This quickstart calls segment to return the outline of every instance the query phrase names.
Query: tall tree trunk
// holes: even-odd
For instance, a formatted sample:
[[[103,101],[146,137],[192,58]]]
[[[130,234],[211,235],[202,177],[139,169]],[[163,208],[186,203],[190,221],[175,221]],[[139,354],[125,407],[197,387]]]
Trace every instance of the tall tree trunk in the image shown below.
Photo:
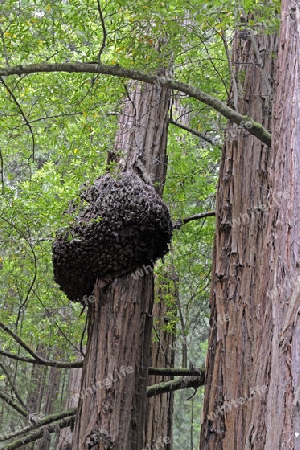
[[[57,397],[59,390],[60,381],[61,375],[61,369],[55,367],[51,367],[50,370],[49,377],[48,388],[46,392],[46,396],[43,408],[42,407],[42,412],[45,416],[53,412],[54,401]],[[49,450],[51,436],[47,436],[38,440],[35,446],[35,450]],[[54,357],[59,356],[59,352],[55,352]]]
[[[152,328],[153,284],[152,267],[147,267],[143,276],[136,279],[130,274],[116,279],[104,288],[95,283],[96,302],[89,306],[88,317],[89,322],[87,350],[83,370],[82,391],[75,423],[72,449],[94,449],[142,450],[143,444],[143,434],[146,416],[146,390],[150,357],[151,332]],[[116,162],[121,170],[134,170],[144,181],[153,183],[158,193],[162,193],[166,170],[166,153],[168,114],[170,92],[159,87],[146,85],[137,85],[120,118],[115,148],[109,156],[108,163]]]
[[[205,394],[200,445],[201,450],[210,449],[226,450],[294,448],[279,446],[280,437],[272,441],[268,436],[278,433],[283,421],[282,392],[277,400],[278,390],[285,388],[283,379],[289,368],[281,366],[279,377],[278,352],[283,353],[279,346],[280,316],[282,318],[284,297],[279,301],[267,295],[269,289],[273,287],[274,272],[278,274],[276,283],[291,270],[291,259],[288,268],[283,267],[286,258],[291,258],[287,224],[291,211],[284,216],[280,213],[284,223],[284,232],[276,217],[278,207],[289,210],[289,203],[281,201],[280,192],[289,188],[294,169],[283,162],[284,155],[279,156],[276,146],[271,149],[231,123],[227,129],[226,141],[223,151],[217,197],[217,224],[213,263],[213,275],[210,300],[211,312],[211,324],[217,323],[210,331]],[[277,36],[250,34],[242,41],[237,34],[234,42],[233,61],[239,96],[236,104],[240,113],[247,114],[266,128],[271,129],[271,116],[277,46]],[[273,163],[281,161],[281,175]],[[297,160],[289,149],[288,161]],[[272,380],[273,376],[281,384],[276,386]],[[285,136],[286,142],[290,142],[290,137]],[[288,106],[288,100],[281,103]],[[286,186],[280,185],[284,179]],[[275,244],[274,236],[279,237]]]
[[[27,398],[26,405],[31,414],[37,414],[41,413],[41,409],[43,398],[45,394],[48,369],[46,366],[33,365],[30,376],[30,384],[31,388],[28,394]],[[44,348],[39,345],[38,344],[36,352],[43,357],[47,357],[47,354]],[[30,450],[34,448],[34,444],[21,446],[21,450]]]
[[[258,361],[258,373],[265,376],[260,382],[268,384],[267,403],[264,407],[269,413],[264,416],[265,426],[265,449],[272,448],[300,449],[300,320],[299,316],[300,300],[300,186],[299,182],[300,164],[300,72],[299,68],[300,54],[299,44],[300,40],[300,5],[288,0],[284,0],[282,4],[281,25],[276,82],[276,90],[272,129],[272,161],[269,180],[272,195],[267,227],[267,237],[264,247],[263,269],[260,275],[263,292],[267,297],[260,297],[265,303],[263,313],[260,340],[265,344],[260,349]],[[262,412],[258,410],[258,420],[262,420]]]
[[[172,424],[173,412],[174,394],[170,392],[148,398],[147,403],[147,418],[144,439],[144,447],[152,445],[153,448],[163,448],[167,450],[172,450]],[[158,289],[157,295],[158,299],[155,303],[153,309],[153,316],[155,319],[155,340],[151,346],[151,366],[161,368],[166,367],[170,368],[174,367],[174,361],[175,353],[173,348],[173,344],[175,335],[167,331],[164,326],[168,320],[168,308],[164,300],[164,296],[170,293],[163,283]],[[149,385],[156,384],[173,379],[175,377],[149,376]]]
[[[65,410],[77,407],[78,405],[78,400],[80,392],[82,376],[82,368],[74,368],[69,371],[68,386],[67,391],[67,395],[65,403]],[[60,430],[58,441],[56,446],[56,450],[71,450],[72,446],[73,430],[69,427]],[[81,355],[79,355],[78,359],[81,360]]]

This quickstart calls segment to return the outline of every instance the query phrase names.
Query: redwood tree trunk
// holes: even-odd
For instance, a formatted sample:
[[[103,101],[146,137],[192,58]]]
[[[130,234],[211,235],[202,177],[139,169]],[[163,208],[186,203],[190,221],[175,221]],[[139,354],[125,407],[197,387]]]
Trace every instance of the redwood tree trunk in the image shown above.
[[[297,189],[293,179],[296,174],[296,150],[285,155],[286,149],[279,146],[277,140],[281,133],[280,142],[291,143],[293,125],[290,121],[291,113],[286,111],[285,124],[290,123],[289,136],[278,128],[279,122],[275,121],[275,144],[271,149],[234,125],[228,126],[220,171],[217,199],[217,225],[213,263],[213,276],[210,300],[211,310],[211,324],[218,323],[211,328],[207,361],[206,386],[200,446],[201,450],[212,449],[216,450],[265,449],[294,448],[287,445],[283,448],[278,444],[283,442],[284,419],[292,421],[292,398],[284,398],[284,388],[291,390],[288,360],[292,347],[280,347],[280,335],[285,308],[284,303],[290,296],[286,290],[286,277],[294,279],[297,271],[291,245],[296,246],[298,225],[294,228],[294,220],[299,218],[299,212],[294,209],[297,204],[282,201],[282,192],[294,189],[293,199]],[[262,34],[241,41],[237,35],[234,42],[233,63],[239,95],[237,105],[240,113],[247,114],[270,130],[277,45],[277,36]],[[285,295],[271,297],[268,292],[279,284]],[[285,418],[283,406],[290,402],[289,414]],[[283,71],[287,66],[280,55],[279,60]],[[279,100],[274,109],[275,119],[278,113]],[[277,215],[279,210],[283,223],[279,224]],[[293,72],[287,86],[292,87]],[[281,104],[288,108],[288,102],[287,98]],[[289,222],[294,230],[289,232]],[[277,92],[281,95],[284,85]],[[225,317],[229,320],[217,320]]]
[[[78,400],[81,388],[82,370],[81,368],[74,368],[69,371],[67,393],[67,397],[65,403],[65,410],[77,407],[78,405]],[[58,441],[56,445],[56,450],[72,450],[72,444],[73,432],[71,427],[67,427],[60,430]],[[81,354],[77,354],[78,359],[81,360],[82,358]]]
[[[150,353],[152,322],[153,290],[153,276],[152,269],[149,265],[143,276],[136,279],[130,274],[116,279],[105,287],[95,284],[96,301],[89,306],[88,317],[89,322],[87,350],[83,370],[82,391],[75,423],[72,449],[94,449],[141,450],[143,446],[143,434],[146,415],[146,391]],[[155,86],[138,85],[127,102],[119,121],[119,128],[114,151],[109,154],[108,169],[113,170],[110,163],[116,162],[120,170],[134,170],[145,182],[152,182],[158,192],[162,193],[166,170],[166,154],[168,115],[170,91]]]
[[[172,423],[173,413],[174,393],[170,392],[147,398],[147,419],[144,438],[144,447],[152,445],[152,448],[162,448],[166,450],[172,450]],[[156,340],[151,344],[151,367],[164,368],[170,368],[174,367],[174,361],[175,353],[173,348],[174,338],[175,335],[164,329],[168,314],[168,309],[164,301],[164,297],[167,293],[167,289],[163,286],[158,293],[160,301],[155,303],[153,309],[153,316],[156,322],[155,327],[156,332],[155,335]],[[149,385],[153,385],[173,379],[175,377],[149,376]]]

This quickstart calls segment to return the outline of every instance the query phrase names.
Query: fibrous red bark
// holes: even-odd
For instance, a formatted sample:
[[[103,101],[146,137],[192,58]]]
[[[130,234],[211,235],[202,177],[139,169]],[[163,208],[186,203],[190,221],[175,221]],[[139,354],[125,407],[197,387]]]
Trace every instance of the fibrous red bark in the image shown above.
[[[138,272],[118,277],[108,284],[103,283],[95,285],[95,302],[89,305],[88,318],[88,339],[86,357],[84,363],[81,397],[76,418],[73,439],[73,450],[98,449],[141,450],[146,417],[146,391],[150,353],[152,323],[153,289],[153,264],[140,267]],[[143,85],[135,89],[120,118],[115,148],[108,158],[108,170],[114,170],[114,163],[117,163],[121,171],[133,170],[145,183],[153,183],[157,192],[162,193],[166,168],[166,146],[170,92],[166,89],[156,86]]]
[[[268,427],[269,416],[272,412],[267,406],[270,393],[270,372],[276,369],[272,360],[272,336],[278,324],[277,308],[268,295],[273,272],[274,259],[268,252],[274,233],[271,217],[277,208],[272,200],[282,189],[274,182],[276,178],[273,163],[276,147],[271,149],[242,129],[230,123],[226,131],[226,140],[222,155],[217,198],[217,226],[213,262],[213,276],[210,299],[211,313],[211,322],[218,325],[211,327],[207,360],[206,386],[200,446],[201,450],[210,449],[238,450],[244,448],[258,450],[262,449],[281,448],[275,444],[266,445],[267,437],[274,425]],[[233,64],[238,92],[237,106],[240,113],[248,115],[270,130],[274,91],[275,57],[277,50],[277,37],[266,33],[262,30],[259,35],[250,34],[248,40],[240,40],[237,34],[234,41]],[[227,321],[218,321],[218,317],[228,317]],[[283,242],[287,243],[286,238],[282,236]],[[280,205],[283,198],[279,197]]]

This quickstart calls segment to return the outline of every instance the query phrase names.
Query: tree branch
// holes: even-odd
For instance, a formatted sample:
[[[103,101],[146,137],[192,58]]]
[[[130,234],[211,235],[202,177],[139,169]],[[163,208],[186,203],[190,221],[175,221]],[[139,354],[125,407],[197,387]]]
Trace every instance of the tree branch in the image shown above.
[[[149,376],[150,375],[161,376],[197,376],[201,375],[205,373],[205,369],[201,369],[196,368],[192,369],[182,368],[154,368],[150,367],[148,371]]]
[[[28,416],[28,412],[23,408],[4,392],[0,391],[0,398],[5,401],[5,402],[19,413],[24,417],[26,417]]]
[[[29,363],[34,364],[38,364],[43,365],[60,368],[75,368],[82,367],[82,361],[77,361],[73,363],[69,362],[60,362],[47,360],[41,357],[37,354],[17,335],[8,327],[0,321],[0,327],[9,335],[13,338],[15,342],[19,344],[23,349],[33,357],[33,359],[28,358],[24,357],[4,351],[4,350],[0,349],[0,354],[8,357],[12,359]]]
[[[63,412],[50,415],[38,420],[35,424],[26,427],[22,429],[9,434],[4,435],[0,437],[0,441],[4,441],[21,436],[20,438],[5,446],[5,450],[12,450],[34,441],[42,437],[46,434],[56,432],[58,427],[60,429],[73,425],[75,420],[76,408],[71,409]],[[155,369],[149,369],[149,373],[157,375],[173,375],[185,373],[190,373],[198,375],[196,376],[186,376],[176,380],[172,380],[153,385],[147,388],[147,397],[150,397],[164,393],[171,392],[181,389],[193,388],[196,389],[205,384],[205,371],[200,369],[195,369],[191,370],[187,369]]]
[[[43,361],[43,359],[36,354],[36,353],[31,350],[29,346],[23,342],[21,338],[15,334],[11,329],[1,322],[0,323],[0,328],[1,328],[8,334],[25,350],[38,361]]]
[[[25,427],[21,429],[16,430],[8,434],[4,435],[0,435],[0,442],[4,441],[21,436],[39,428],[46,425],[51,425],[52,423],[65,418],[75,417],[76,412],[76,408],[74,408],[61,412],[52,414],[47,416],[40,419],[35,423]],[[65,425],[68,426],[70,425]]]
[[[65,428],[74,424],[75,419],[75,415],[65,418],[58,422],[54,422],[50,425],[46,425],[38,429],[33,431],[25,436],[20,438],[21,439],[16,440],[9,444],[6,443],[5,450],[13,450],[18,448],[45,436],[47,434],[56,432],[60,429]]]
[[[218,145],[214,142],[215,141],[204,134],[197,131],[188,127],[177,122],[172,119],[169,119],[169,123],[182,129],[202,139],[212,145],[214,146]]]
[[[101,56],[106,44],[107,33],[105,24],[103,14],[101,7],[100,0],[97,0],[97,6],[101,23],[102,31],[103,34],[102,39],[102,43],[100,49],[98,53],[98,64],[101,64]]]
[[[32,127],[23,110],[19,102],[13,92],[9,87],[4,81],[2,77],[0,77],[0,80],[3,85],[7,91],[9,95],[17,107],[25,123],[29,130],[31,136],[32,144],[32,155],[31,155],[33,162],[35,159],[35,138]]]
[[[35,365],[42,365],[52,367],[61,368],[65,368],[69,369],[74,368],[82,368],[83,364],[82,361],[68,362],[60,362],[42,359],[43,358],[37,357],[40,359],[29,359],[31,358],[21,356],[11,353],[5,351],[0,349],[0,355],[6,356],[11,359],[24,362]]]
[[[179,91],[187,95],[200,101],[216,110],[230,121],[242,126],[252,135],[256,137],[269,146],[271,145],[271,134],[260,124],[253,121],[250,117],[242,115],[237,112],[218,99],[192,86],[167,77],[147,74],[136,70],[124,68],[118,65],[103,65],[96,62],[85,63],[79,62],[68,62],[64,63],[53,63],[55,64],[46,63],[23,65],[13,66],[6,68],[0,66],[0,77],[7,77],[13,75],[19,75],[41,73],[66,72],[69,73],[93,73],[107,75],[122,78],[129,78],[135,80],[170,89]]]
[[[23,411],[27,410],[26,406],[23,401],[18,392],[15,385],[15,377],[12,379],[5,365],[0,362],[0,366],[3,372],[7,379],[8,384],[9,384],[11,389],[19,403],[22,407],[25,410]]]
[[[147,388],[147,397],[155,396],[163,393],[172,392],[176,390],[189,388],[191,387],[195,389],[205,384],[205,373],[201,371],[201,375],[196,377],[183,377],[179,379],[175,380],[171,380],[166,382],[162,382],[158,384],[151,386]]]
[[[198,220],[207,217],[212,217],[216,215],[215,211],[209,211],[211,212],[207,212],[201,213],[181,219],[173,224],[173,229],[180,229],[182,225],[183,225],[191,221]]]
[[[5,187],[4,184],[4,162],[2,152],[0,148],[0,170],[1,184],[2,188],[1,189],[2,194],[4,194]]]

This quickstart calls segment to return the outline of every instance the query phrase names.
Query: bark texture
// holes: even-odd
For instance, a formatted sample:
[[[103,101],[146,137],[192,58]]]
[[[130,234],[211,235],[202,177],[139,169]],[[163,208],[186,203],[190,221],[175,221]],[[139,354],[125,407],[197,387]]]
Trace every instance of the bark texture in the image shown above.
[[[263,367],[262,361],[268,354],[268,373],[269,377],[265,419],[266,431],[264,448],[300,449],[300,322],[299,318],[300,298],[300,183],[300,72],[299,68],[300,54],[299,44],[300,40],[300,5],[289,0],[282,3],[281,26],[278,57],[277,78],[272,130],[273,138],[272,152],[273,158],[270,173],[271,208],[268,220],[263,265],[265,271],[261,276],[262,287],[268,291],[266,297],[268,301],[262,318],[263,324],[260,339],[262,344],[258,369],[258,373],[262,373]]]
[[[136,84],[125,104],[124,108],[119,120],[119,127],[116,136],[114,152],[109,155],[109,158],[117,162],[122,170],[131,169],[135,169],[138,175],[148,177],[143,181],[148,181],[153,184],[157,192],[162,195],[167,168],[167,156],[166,152],[167,144],[168,122],[168,113],[170,101],[170,91],[162,88],[156,87],[146,84]]]
[[[174,396],[173,391],[148,398],[147,403],[147,421],[145,429],[144,443],[144,447],[149,446],[160,448],[161,447],[167,450],[172,450],[172,424]],[[161,294],[162,299],[154,304],[153,311],[153,315],[156,320],[156,329],[159,334],[154,336],[160,340],[152,343],[151,350],[151,367],[159,368],[161,367],[170,368],[174,367],[174,352],[173,347],[174,335],[163,329],[164,323],[168,314],[168,310],[166,305],[163,300],[163,290]],[[173,379],[175,377],[157,376],[149,376],[149,386]]]
[[[144,423],[146,411],[146,397],[147,375],[150,359],[150,349],[152,322],[153,284],[153,275],[149,274],[136,280],[130,275],[114,280],[104,293],[100,288],[96,289],[96,302],[89,308],[89,325],[88,334],[89,338],[83,370],[83,379],[73,440],[73,449],[116,449],[123,450],[132,449],[141,450],[143,440],[143,429],[139,424]]]
[[[80,392],[82,375],[82,368],[74,368],[69,371],[69,375],[67,392],[67,396],[65,404],[65,410],[77,407],[78,405],[78,401]],[[66,427],[60,431],[59,438],[56,446],[56,450],[72,450],[72,445],[73,431],[70,427]],[[80,355],[78,355],[80,360],[82,359]]]
[[[45,416],[53,412],[54,407],[54,403],[56,399],[59,392],[60,381],[61,375],[61,370],[55,367],[51,367],[49,371],[49,383],[43,408],[42,407],[42,412]],[[51,439],[49,435],[37,441],[35,446],[35,450],[49,450],[50,446],[50,441]],[[59,359],[59,354],[55,353],[55,357]]]
[[[283,305],[279,305],[277,296],[273,300],[267,293],[273,288],[274,258],[274,216],[278,207],[289,207],[287,203],[274,206],[273,200],[282,188],[278,184],[278,170],[273,167],[276,148],[271,149],[242,129],[230,124],[226,131],[226,142],[223,150],[218,189],[216,216],[217,226],[213,262],[213,276],[210,299],[211,313],[211,326],[206,368],[206,386],[200,445],[201,450],[212,449],[224,450],[290,448],[278,446],[268,438],[268,433],[277,434],[279,429],[271,421],[282,419],[277,396],[271,389],[271,371],[278,372],[278,363],[273,359],[279,348],[279,336],[276,330]],[[271,125],[271,114],[274,90],[275,58],[277,50],[277,37],[261,33],[246,40],[235,38],[233,53],[233,68],[238,91],[235,102],[241,114],[250,116],[270,131]],[[277,243],[288,249],[287,235],[281,236]],[[282,174],[288,186],[291,181],[287,173]],[[228,317],[226,321],[218,321],[218,317]],[[288,375],[280,367],[282,378]],[[276,390],[282,389],[282,385],[278,384]],[[276,406],[272,406],[271,394]],[[283,248],[278,252],[283,253]]]
[[[143,438],[146,416],[146,392],[150,354],[154,289],[153,284],[153,266],[142,267],[138,273],[125,275],[104,286],[96,283],[95,288],[96,301],[89,306],[88,317],[89,322],[87,350],[83,370],[81,397],[75,422],[72,449],[77,450],[92,449],[139,450],[143,449]],[[156,86],[136,86],[126,103],[119,121],[119,127],[114,150],[108,154],[108,172],[117,169],[123,171],[132,170],[144,181],[154,185],[158,193],[162,193],[166,170],[166,154],[168,115],[170,92],[166,89]]]

